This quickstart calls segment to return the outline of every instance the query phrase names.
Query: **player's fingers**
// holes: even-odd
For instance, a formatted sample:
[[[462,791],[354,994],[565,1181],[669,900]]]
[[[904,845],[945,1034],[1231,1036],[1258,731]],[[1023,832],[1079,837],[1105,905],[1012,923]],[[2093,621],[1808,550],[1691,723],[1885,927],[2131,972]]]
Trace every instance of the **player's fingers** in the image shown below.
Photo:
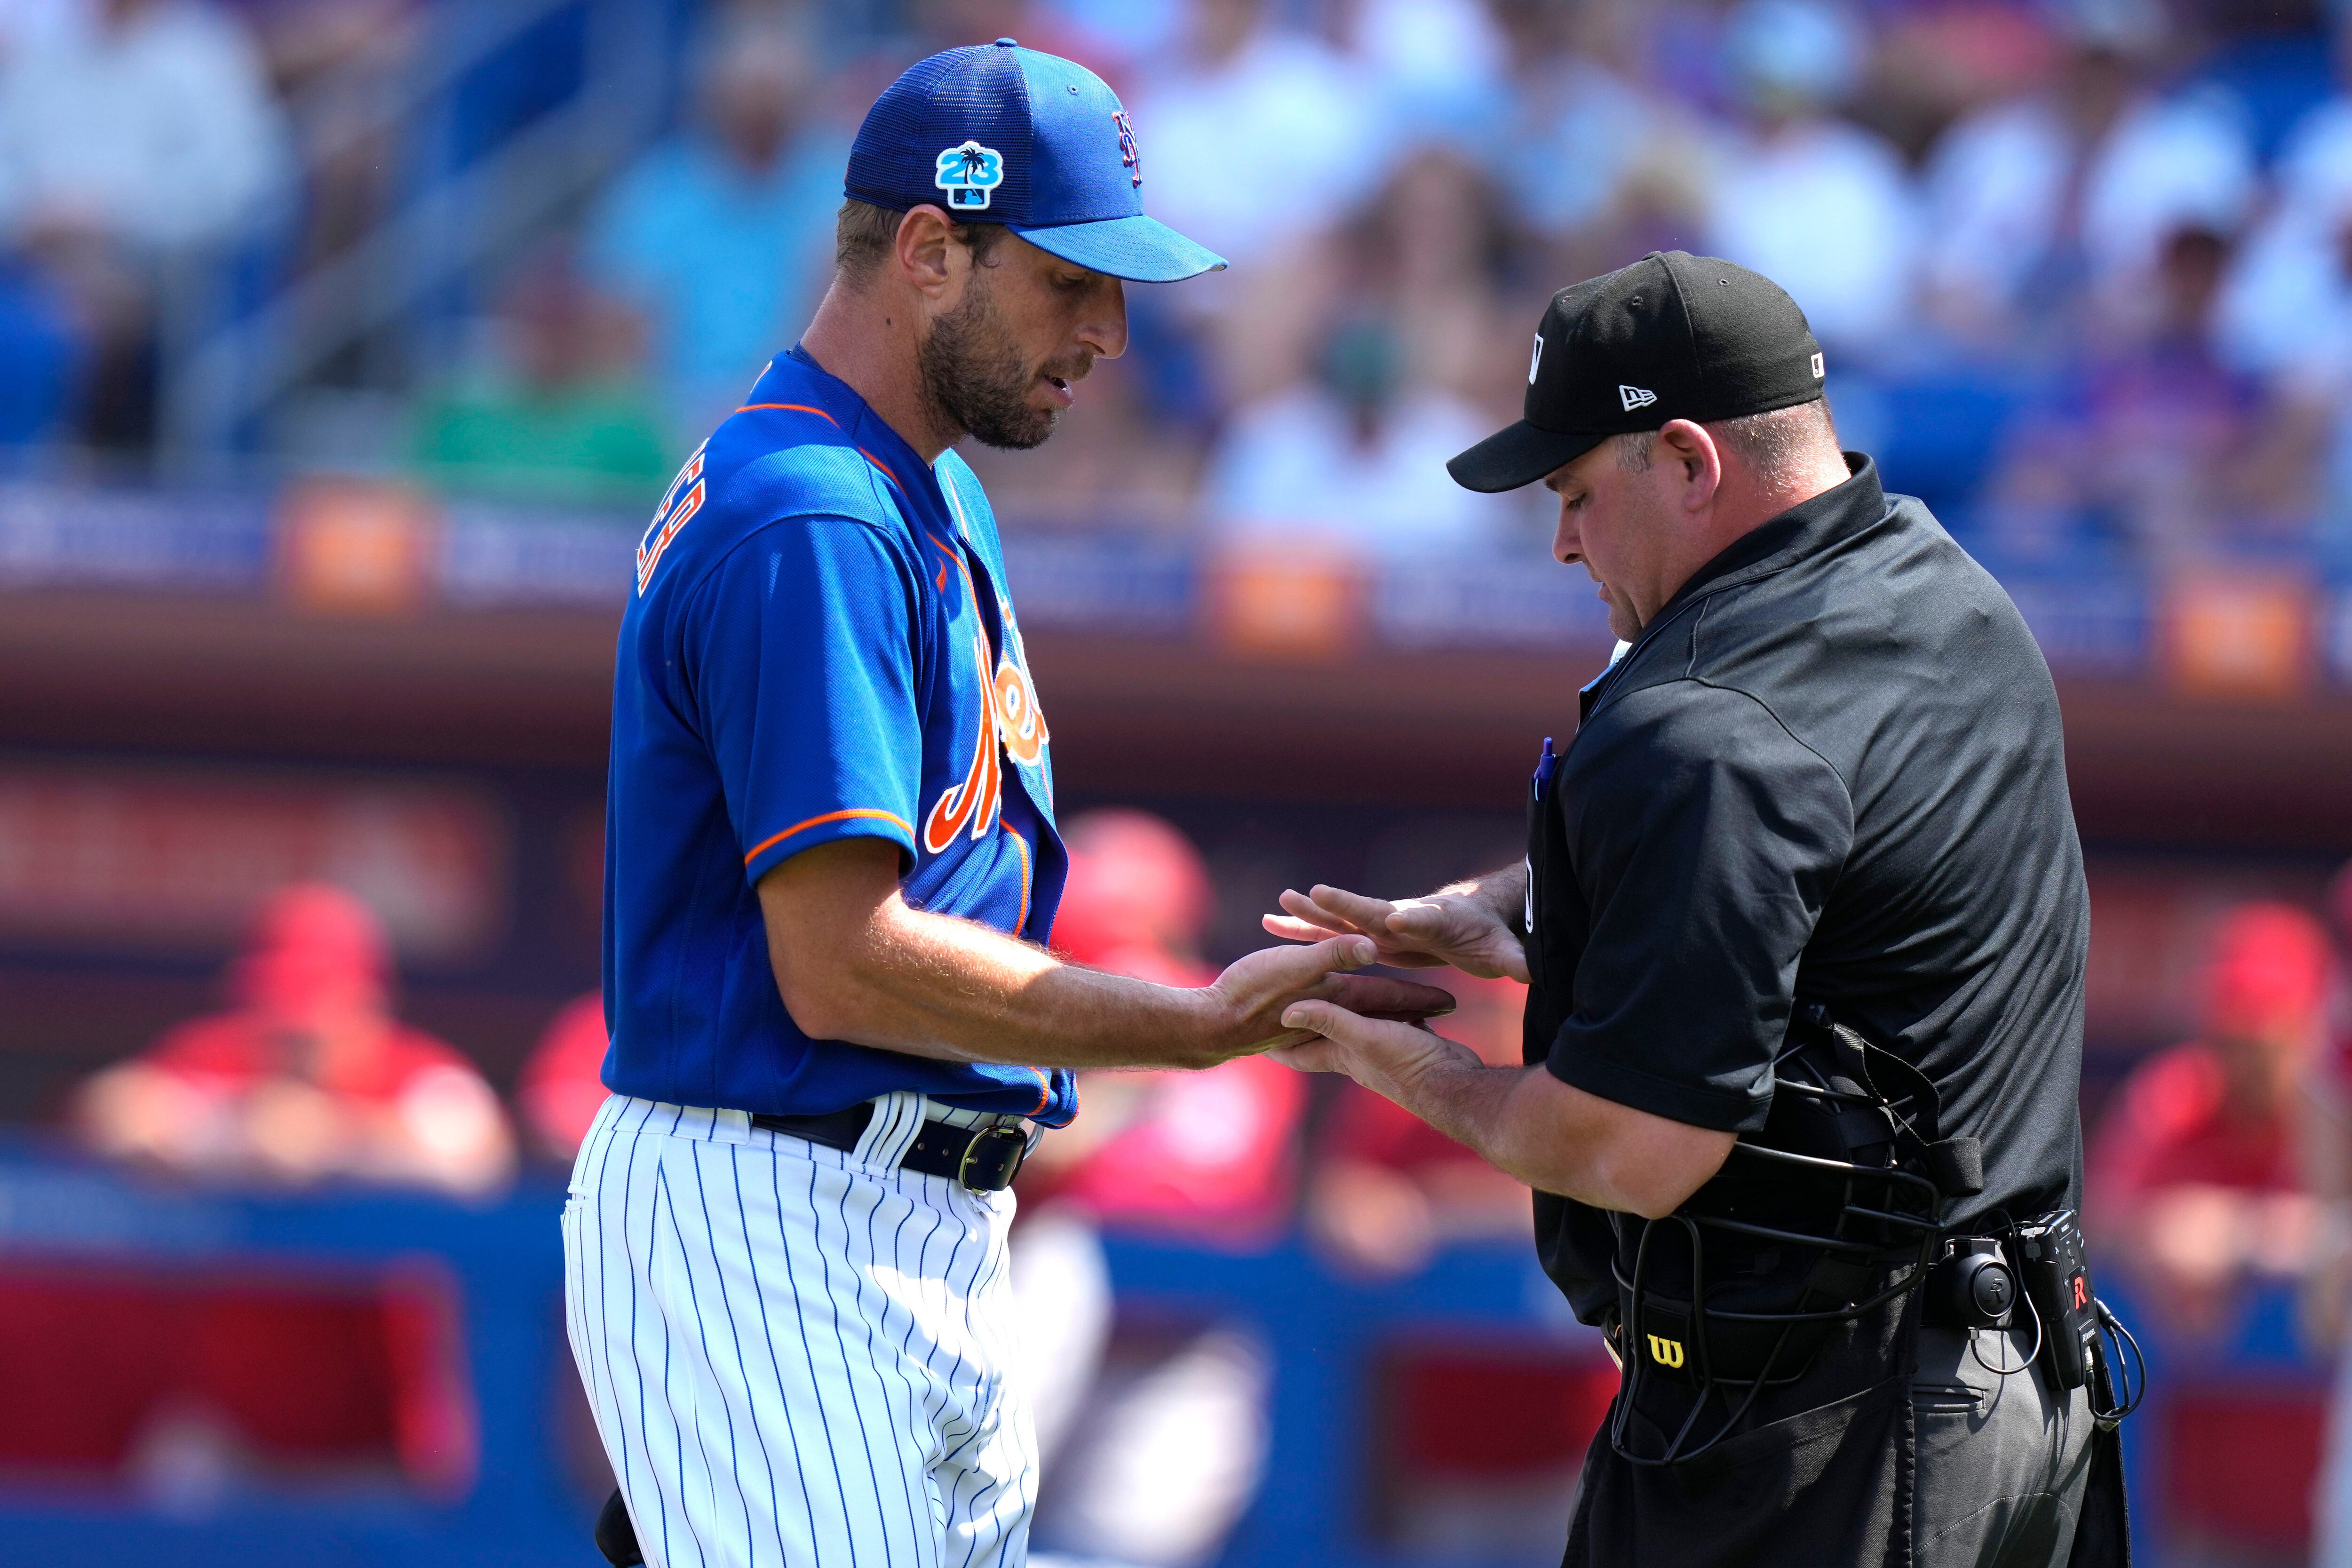
[[[1263,1054],[1274,1060],[1301,1072],[1344,1072],[1345,1068],[1340,1051],[1321,1037],[1310,1035],[1300,1044],[1275,1047]]]
[[[1360,935],[1328,936],[1305,946],[1266,949],[1244,961],[1257,968],[1256,981],[1277,992],[1286,990],[1309,991],[1336,972],[1358,969],[1377,961],[1379,949],[1370,938]]]

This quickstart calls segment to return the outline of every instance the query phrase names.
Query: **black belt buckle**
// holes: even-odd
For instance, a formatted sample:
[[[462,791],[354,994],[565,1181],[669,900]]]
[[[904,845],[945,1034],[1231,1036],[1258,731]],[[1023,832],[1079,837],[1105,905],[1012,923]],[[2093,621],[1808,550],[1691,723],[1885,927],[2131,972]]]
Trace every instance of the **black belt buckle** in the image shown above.
[[[1010,1186],[1024,1160],[1030,1142],[1021,1127],[1001,1123],[979,1130],[970,1141],[958,1163],[958,1181],[968,1190],[975,1192],[999,1192]]]

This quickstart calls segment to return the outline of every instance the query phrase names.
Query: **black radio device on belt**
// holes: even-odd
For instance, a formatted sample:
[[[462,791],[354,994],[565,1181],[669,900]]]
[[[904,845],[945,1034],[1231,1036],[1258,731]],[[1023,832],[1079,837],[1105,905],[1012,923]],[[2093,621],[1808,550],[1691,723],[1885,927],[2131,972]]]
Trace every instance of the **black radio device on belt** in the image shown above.
[[[1981,1150],[1975,1139],[1941,1134],[1937,1090],[1918,1068],[1837,1022],[1818,1004],[1801,1004],[1775,1069],[1774,1102],[1763,1130],[1739,1137],[1720,1172],[1666,1219],[1645,1223],[1617,1215],[1619,1311],[1610,1334],[1623,1376],[1608,1436],[1618,1456],[1639,1466],[1674,1465],[1696,1457],[1730,1435],[1765,1388],[1792,1384],[1809,1371],[1833,1327],[1924,1288],[1928,1320],[1967,1329],[2010,1326],[2021,1304],[2037,1327],[2035,1350],[2011,1373],[2040,1361],[2059,1390],[2093,1384],[2093,1415],[2109,1427],[2137,1405],[2146,1369],[2125,1380],[2106,1339],[2138,1347],[2091,1291],[2079,1228],[2071,1210],[2005,1224],[1993,1236],[1948,1236],[1940,1221],[1946,1202],[1983,1191]],[[1653,1379],[1697,1388],[1699,1394],[1660,1453],[1635,1452],[1631,1418],[1640,1390]]]
[[[2082,1238],[2074,1211],[2060,1211],[2013,1226],[2004,1239],[2022,1275],[2025,1293],[2042,1328],[2042,1360],[2053,1383],[2065,1390],[2090,1384],[2093,1413],[2102,1427],[2112,1428],[2137,1407],[2145,1391],[2146,1367],[2135,1338],[2091,1289]],[[2129,1350],[2133,1370],[2126,1373],[2122,1350]]]

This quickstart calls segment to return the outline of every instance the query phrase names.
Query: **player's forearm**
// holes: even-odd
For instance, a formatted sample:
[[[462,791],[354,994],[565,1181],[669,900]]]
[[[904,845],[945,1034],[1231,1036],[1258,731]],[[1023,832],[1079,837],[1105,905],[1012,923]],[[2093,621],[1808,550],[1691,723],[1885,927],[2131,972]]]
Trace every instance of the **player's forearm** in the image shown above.
[[[814,1036],[944,1059],[1010,1062],[1044,1067],[1162,1066],[1202,1067],[1225,1058],[1252,1043],[1229,1038],[1220,1014],[1196,992],[1161,986],[1065,963],[1041,950],[971,922],[917,911],[894,900],[878,910],[864,932],[842,943],[827,961],[830,973],[823,987],[790,987],[786,998],[801,1028]]]

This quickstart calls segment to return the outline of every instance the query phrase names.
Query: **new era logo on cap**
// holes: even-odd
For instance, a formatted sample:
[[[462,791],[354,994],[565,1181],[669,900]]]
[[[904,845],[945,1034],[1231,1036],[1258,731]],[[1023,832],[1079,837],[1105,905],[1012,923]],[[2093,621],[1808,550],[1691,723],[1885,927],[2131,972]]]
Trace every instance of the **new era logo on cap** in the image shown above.
[[[1657,400],[1654,393],[1647,389],[1621,384],[1617,388],[1624,412],[1654,404]]]

